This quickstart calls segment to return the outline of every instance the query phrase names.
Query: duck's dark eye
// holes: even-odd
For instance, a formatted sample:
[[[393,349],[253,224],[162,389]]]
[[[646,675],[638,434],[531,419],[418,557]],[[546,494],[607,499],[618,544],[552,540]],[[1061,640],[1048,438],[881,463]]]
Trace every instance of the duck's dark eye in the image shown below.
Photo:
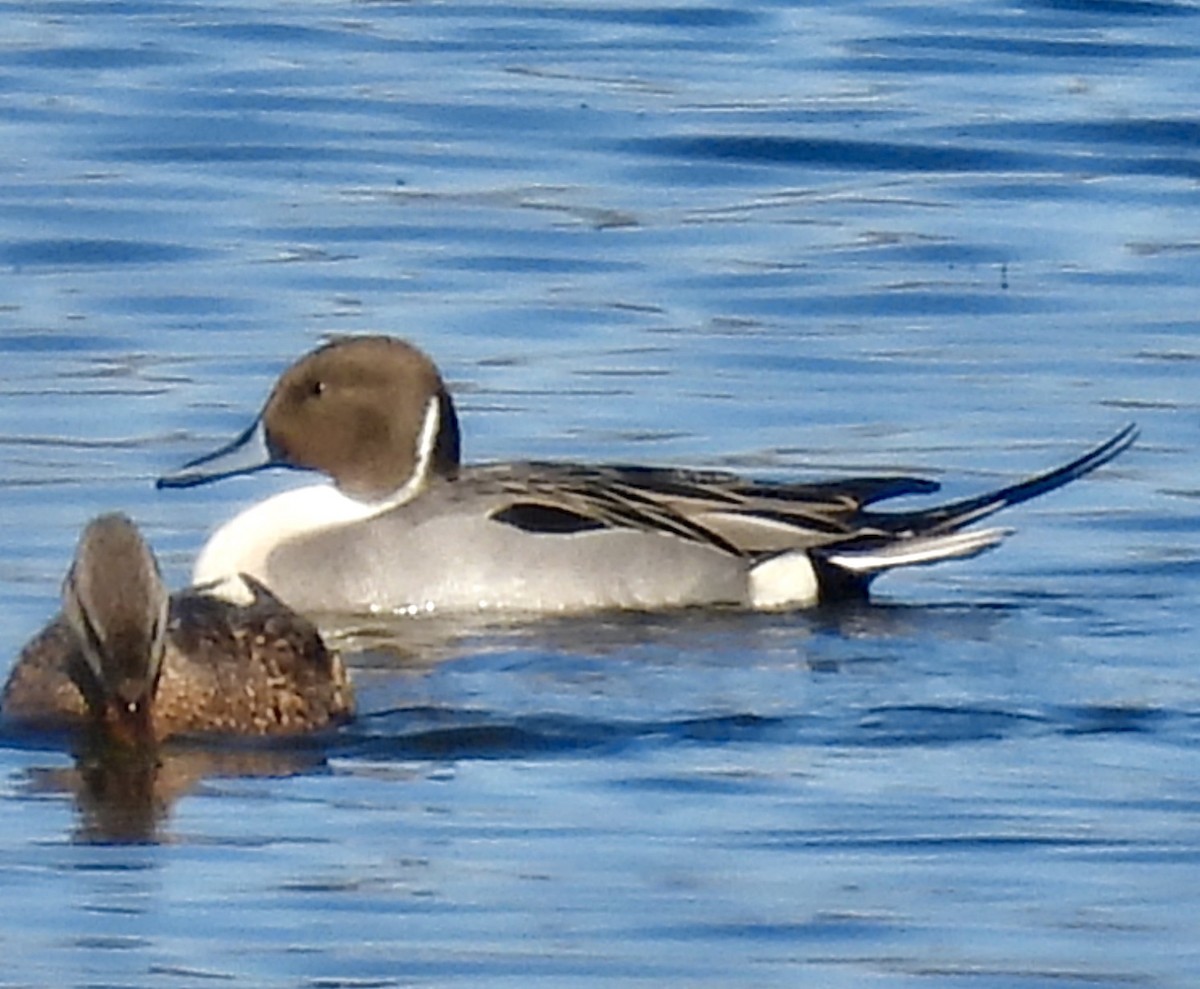
[[[314,398],[319,397],[325,392],[326,386],[323,380],[319,379],[313,379],[309,384],[309,395]]]

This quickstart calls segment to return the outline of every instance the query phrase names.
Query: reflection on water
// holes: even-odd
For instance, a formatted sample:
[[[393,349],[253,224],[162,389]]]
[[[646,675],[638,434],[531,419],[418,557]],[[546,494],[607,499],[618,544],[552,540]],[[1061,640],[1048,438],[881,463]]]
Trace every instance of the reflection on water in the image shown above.
[[[459,397],[468,459],[552,458],[734,467],[787,478],[889,472],[935,476],[952,498],[1053,463],[1133,417],[1144,437],[1117,465],[1009,516],[1018,531],[1000,551],[974,561],[883,578],[875,606],[808,615],[610,615],[541,623],[365,622],[328,629],[352,661],[364,716],[314,748],[279,753],[171,746],[149,767],[0,739],[0,870],[12,984],[141,986],[218,980],[265,985],[893,985],[1192,984],[1197,854],[1196,457],[1197,9],[1186,3],[877,4],[357,3],[12,3],[2,3],[0,389],[0,652],[9,657],[50,616],[77,531],[97,511],[124,508],[143,524],[178,586],[206,533],[237,509],[297,480],[274,473],[166,496],[151,479],[237,430],[281,367],[331,333],[375,330],[407,335],[435,355]]]
[[[181,743],[154,750],[100,744],[83,739],[72,745],[73,767],[32,765],[24,772],[22,791],[32,794],[71,794],[79,816],[74,839],[84,842],[115,843],[141,843],[162,841],[162,830],[175,803],[207,779],[218,777],[285,777],[319,770],[325,765],[324,754],[312,747],[287,749],[276,747],[230,748]]]

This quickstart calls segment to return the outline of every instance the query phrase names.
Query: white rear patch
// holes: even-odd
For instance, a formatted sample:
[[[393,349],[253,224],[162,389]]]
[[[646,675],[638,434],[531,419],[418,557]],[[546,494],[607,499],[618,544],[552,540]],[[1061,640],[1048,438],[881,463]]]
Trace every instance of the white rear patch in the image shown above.
[[[749,603],[756,609],[766,610],[814,606],[819,601],[819,589],[815,569],[805,550],[795,550],[771,558],[753,567],[749,574]]]
[[[877,574],[897,567],[935,563],[943,560],[973,557],[997,545],[1013,531],[1002,527],[933,536],[912,537],[869,549],[847,549],[828,553],[826,558],[833,566],[868,579]],[[795,550],[771,558],[755,566],[749,573],[749,598],[753,607],[764,610],[814,606],[820,601],[820,590],[816,571],[806,551]]]

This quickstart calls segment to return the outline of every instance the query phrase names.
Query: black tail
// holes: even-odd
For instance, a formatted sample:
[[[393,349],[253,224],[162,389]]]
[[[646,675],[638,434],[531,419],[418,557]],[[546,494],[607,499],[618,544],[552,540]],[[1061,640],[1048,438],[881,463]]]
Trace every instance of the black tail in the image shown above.
[[[893,513],[882,512],[872,513],[870,522],[896,535],[913,534],[928,536],[951,533],[985,518],[1007,507],[1021,503],[1058,488],[1108,463],[1134,443],[1139,433],[1137,426],[1131,423],[1110,439],[1087,453],[1065,465],[993,492],[928,509]]]

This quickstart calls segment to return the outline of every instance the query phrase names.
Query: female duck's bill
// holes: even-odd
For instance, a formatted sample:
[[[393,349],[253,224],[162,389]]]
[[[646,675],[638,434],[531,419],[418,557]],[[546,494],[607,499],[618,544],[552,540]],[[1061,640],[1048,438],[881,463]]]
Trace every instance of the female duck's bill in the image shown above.
[[[249,605],[237,605],[193,588],[170,597],[154,556],[133,522],[119,513],[94,518],[84,529],[62,590],[62,613],[25,646],[4,687],[2,709],[6,721],[48,730],[95,730],[106,740],[131,745],[150,744],[179,734],[285,735],[331,727],[354,716],[353,692],[340,656],[327,650],[315,627],[251,579],[246,582],[254,598]]]

